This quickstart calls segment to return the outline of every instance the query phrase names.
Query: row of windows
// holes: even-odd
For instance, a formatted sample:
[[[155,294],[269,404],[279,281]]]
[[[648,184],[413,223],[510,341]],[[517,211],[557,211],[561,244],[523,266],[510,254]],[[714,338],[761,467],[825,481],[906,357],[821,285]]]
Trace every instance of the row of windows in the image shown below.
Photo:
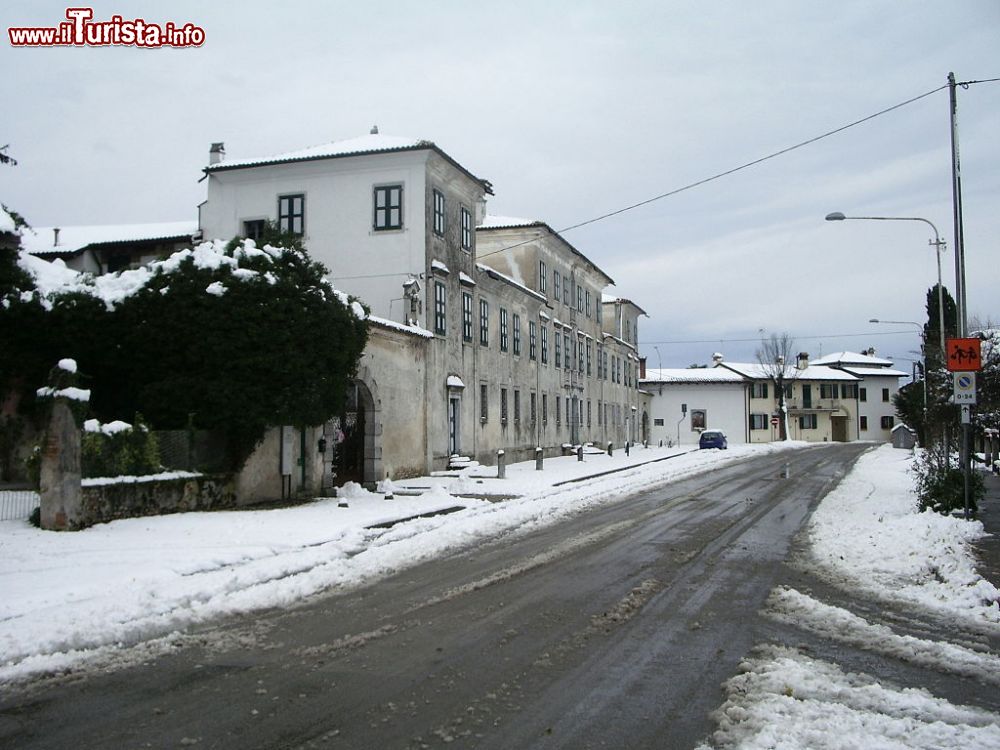
[[[825,399],[849,399],[858,398],[862,403],[867,400],[866,388],[859,388],[856,383],[844,384],[835,384],[819,384],[820,398]],[[751,398],[768,398],[769,388],[769,382],[753,382],[751,386]],[[802,384],[803,398],[808,399],[811,395],[811,384]],[[793,398],[793,384],[787,384],[784,388],[786,398]],[[885,387],[882,391],[882,401],[889,402],[889,389]]]
[[[585,313],[587,317],[595,316],[598,323],[602,323],[602,308],[600,295],[592,292],[581,285],[576,285],[576,308],[579,313]],[[552,298],[557,302],[561,302],[568,306],[573,306],[573,285],[570,276],[562,274],[559,270],[552,270]],[[545,260],[539,260],[538,291],[548,296],[548,269]]]
[[[403,184],[377,186],[373,187],[373,229],[377,231],[398,230],[403,229]],[[278,196],[278,227],[280,231],[300,235],[304,234],[305,218],[305,194],[293,194]],[[446,198],[439,190],[432,190],[432,228],[435,234],[443,236],[447,227]],[[464,206],[459,206],[459,219],[461,230],[461,248],[471,250],[473,242],[473,223],[471,211]],[[265,219],[244,221],[243,235],[256,240],[260,239],[265,226]]]
[[[594,344],[579,337],[553,330],[555,368],[574,370],[589,377],[594,375]],[[638,385],[638,367],[604,350],[602,344],[596,344],[597,378],[632,387]],[[514,355],[520,356],[522,352],[522,331],[521,316],[516,313],[509,315],[507,308],[499,308],[499,347],[502,352],[511,351],[511,341]],[[528,357],[533,361],[540,359],[542,364],[549,364],[549,328],[534,321],[528,321]],[[441,335],[447,334],[447,290],[444,281],[434,281],[434,333]],[[467,344],[473,342],[474,320],[473,294],[469,292],[462,292],[462,337]],[[490,347],[489,301],[480,297],[479,304],[479,344],[485,347]]]
[[[575,412],[571,399],[556,395],[554,401],[553,417],[556,424],[562,424],[564,418],[567,425],[574,424],[592,426],[594,417],[593,401],[589,399],[578,399]],[[521,422],[521,390],[499,387],[499,416],[502,424],[507,424],[512,415],[514,423]],[[596,404],[596,425],[622,426],[630,407],[620,404],[613,404],[598,400]],[[537,394],[533,390],[529,394],[527,420],[534,425],[540,417],[542,423],[547,424],[549,420],[549,393],[541,393],[540,416]],[[485,423],[489,418],[489,386],[481,382],[479,406],[480,420]]]
[[[770,424],[770,417],[766,414],[750,414],[750,430],[765,430],[769,428]],[[807,414],[799,416],[799,425],[801,429],[817,429],[817,414]],[[882,416],[880,421],[882,429],[891,429],[894,425],[894,416]],[[859,416],[859,426],[861,431],[866,431],[868,428],[868,416]]]

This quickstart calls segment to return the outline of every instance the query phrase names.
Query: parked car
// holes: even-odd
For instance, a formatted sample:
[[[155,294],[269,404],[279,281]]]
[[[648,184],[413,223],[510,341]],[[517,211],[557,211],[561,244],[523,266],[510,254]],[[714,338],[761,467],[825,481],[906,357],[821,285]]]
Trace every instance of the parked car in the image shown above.
[[[702,432],[700,437],[699,444],[699,449],[708,449],[712,448],[721,449],[727,449],[728,445],[726,435],[720,430],[713,430],[709,429]]]

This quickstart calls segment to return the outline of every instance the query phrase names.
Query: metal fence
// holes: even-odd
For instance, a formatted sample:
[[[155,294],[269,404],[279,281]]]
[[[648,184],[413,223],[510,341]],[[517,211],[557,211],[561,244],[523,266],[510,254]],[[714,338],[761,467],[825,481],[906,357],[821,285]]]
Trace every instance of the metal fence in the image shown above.
[[[31,490],[0,490],[0,521],[27,519],[35,508],[39,506],[40,502],[39,494]]]

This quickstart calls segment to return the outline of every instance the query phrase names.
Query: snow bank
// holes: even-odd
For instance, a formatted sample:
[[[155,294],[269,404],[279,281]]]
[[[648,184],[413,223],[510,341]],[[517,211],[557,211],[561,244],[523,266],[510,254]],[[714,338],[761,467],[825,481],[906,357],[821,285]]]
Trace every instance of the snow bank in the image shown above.
[[[851,473],[824,499],[810,521],[809,532],[813,557],[823,572],[871,595],[926,607],[1000,630],[1000,590],[977,574],[971,543],[985,535],[983,524],[917,510],[911,453],[886,445],[862,456]]]

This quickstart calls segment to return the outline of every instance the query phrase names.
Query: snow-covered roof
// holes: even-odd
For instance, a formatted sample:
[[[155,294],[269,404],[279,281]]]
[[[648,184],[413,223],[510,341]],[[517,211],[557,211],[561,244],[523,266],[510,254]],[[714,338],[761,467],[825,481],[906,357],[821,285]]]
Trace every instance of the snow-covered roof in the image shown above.
[[[539,226],[545,226],[545,223],[535,219],[527,219],[523,218],[499,216],[487,214],[477,228],[478,229],[513,228],[517,228]]]
[[[432,270],[441,272],[449,275],[450,271],[446,264],[438,259],[434,258],[436,259],[432,259],[431,266]]]
[[[486,233],[499,230],[530,227],[544,229],[558,240],[574,254],[583,260],[595,271],[604,277],[606,285],[613,285],[614,281],[607,273],[576,248],[560,234],[544,221],[538,220],[487,215],[482,223],[476,227],[476,231]],[[482,256],[484,258],[499,251],[493,250]],[[522,243],[515,243],[512,247],[517,247]]]
[[[119,225],[72,226],[58,228],[58,245],[54,244],[56,227],[38,227],[22,230],[21,246],[30,253],[36,255],[76,252],[90,245],[101,244],[188,238],[198,231],[198,221],[188,221]]]
[[[890,360],[884,359],[865,354],[848,351],[842,351],[833,353],[811,360],[810,364],[817,365],[845,365],[850,364],[871,367],[889,367],[894,363]]]
[[[394,330],[424,338],[433,338],[434,334],[428,330],[416,325],[409,325],[372,315],[367,316],[368,322],[377,326],[388,329]]]
[[[631,299],[606,294],[602,294],[602,304],[617,304],[630,305],[636,308],[642,315],[646,315],[648,318],[648,313]]]
[[[527,294],[543,302],[547,301],[546,297],[542,294],[531,289],[510,277],[485,264],[477,263],[477,269],[494,278],[501,280]]]
[[[647,368],[645,377],[640,378],[640,383],[742,383],[747,380],[741,374],[720,368],[689,368],[685,369],[673,368],[663,368],[651,369]]]
[[[863,367],[845,366],[841,368],[844,371],[862,378],[873,377],[906,377],[911,374],[902,371],[884,367]]]
[[[811,365],[803,369],[799,369],[791,365],[785,365],[785,378],[802,380],[853,381],[860,379],[842,370],[826,366],[815,366]],[[769,370],[759,363],[747,363],[721,362],[717,367],[726,368],[752,379],[772,379]]]
[[[459,376],[455,375],[448,375],[446,382],[447,387],[452,388],[465,388],[465,384]]]
[[[419,150],[433,150],[477,182],[481,183],[487,193],[492,195],[492,188],[489,181],[480,179],[463,167],[431,141],[424,139],[386,135],[377,133],[373,133],[353,138],[329,142],[291,151],[265,156],[236,159],[225,159],[204,168],[205,173],[217,172],[235,169],[324,159]]]

